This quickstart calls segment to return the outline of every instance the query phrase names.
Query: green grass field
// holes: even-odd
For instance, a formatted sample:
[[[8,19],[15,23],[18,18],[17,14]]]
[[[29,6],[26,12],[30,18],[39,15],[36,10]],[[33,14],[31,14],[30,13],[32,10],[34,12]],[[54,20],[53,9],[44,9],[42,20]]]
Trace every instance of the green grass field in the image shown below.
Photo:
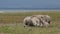
[[[0,13],[0,34],[60,34],[60,12],[55,11],[57,12],[50,11],[52,12],[49,11],[47,12],[26,12],[14,13]],[[51,20],[52,18],[51,22],[50,27],[45,28],[47,27],[28,27],[24,28],[23,25],[23,21],[24,17],[32,15],[42,15],[40,14],[47,15],[51,16]]]

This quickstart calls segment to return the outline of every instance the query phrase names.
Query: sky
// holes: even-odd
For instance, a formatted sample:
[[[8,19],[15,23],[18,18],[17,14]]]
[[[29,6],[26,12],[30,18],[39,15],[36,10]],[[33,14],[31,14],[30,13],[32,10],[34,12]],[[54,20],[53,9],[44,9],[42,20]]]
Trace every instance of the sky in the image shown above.
[[[60,8],[60,0],[0,0],[0,8]]]

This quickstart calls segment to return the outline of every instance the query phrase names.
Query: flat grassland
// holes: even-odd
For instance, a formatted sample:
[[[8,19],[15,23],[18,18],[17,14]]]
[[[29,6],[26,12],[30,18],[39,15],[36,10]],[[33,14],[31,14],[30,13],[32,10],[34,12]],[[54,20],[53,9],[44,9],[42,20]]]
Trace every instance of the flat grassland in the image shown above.
[[[51,11],[52,12],[48,11],[46,12],[25,12],[13,13],[0,13],[0,34],[60,34],[60,12],[55,11],[57,12]],[[51,17],[51,22],[50,26],[46,28],[47,27],[28,27],[24,28],[23,25],[23,21],[24,17],[32,15],[43,15],[41,14],[46,15],[52,16]]]

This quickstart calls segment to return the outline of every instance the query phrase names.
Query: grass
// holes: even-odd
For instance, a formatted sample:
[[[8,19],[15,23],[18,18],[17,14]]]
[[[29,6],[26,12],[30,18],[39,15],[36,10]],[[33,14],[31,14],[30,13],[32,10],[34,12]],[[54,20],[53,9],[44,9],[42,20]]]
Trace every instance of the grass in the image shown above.
[[[56,12],[51,11],[51,12],[23,12],[23,13],[21,12],[21,13],[0,13],[0,34],[60,34],[60,12],[58,12],[56,11]],[[51,16],[52,20],[51,20],[52,22],[51,22],[50,27],[25,27],[24,29],[22,21],[23,22],[24,17],[26,17],[26,16],[30,16],[30,15],[40,15],[43,14],[43,15],[48,15]],[[12,25],[9,25],[9,24],[12,24]],[[8,24],[8,25],[7,24]]]

